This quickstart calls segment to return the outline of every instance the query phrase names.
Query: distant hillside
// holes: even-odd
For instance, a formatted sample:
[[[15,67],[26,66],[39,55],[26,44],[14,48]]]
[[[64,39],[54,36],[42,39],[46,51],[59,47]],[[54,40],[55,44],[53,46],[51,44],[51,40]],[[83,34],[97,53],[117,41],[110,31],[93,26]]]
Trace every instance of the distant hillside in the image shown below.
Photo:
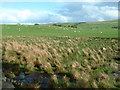
[[[114,38],[112,37],[117,38],[118,36],[118,24],[117,20],[112,20],[114,21],[110,21],[94,22],[85,22],[69,23],[59,23],[51,24],[31,25],[2,25],[2,35],[4,36],[8,35],[6,36],[68,36],[85,37],[107,37]]]

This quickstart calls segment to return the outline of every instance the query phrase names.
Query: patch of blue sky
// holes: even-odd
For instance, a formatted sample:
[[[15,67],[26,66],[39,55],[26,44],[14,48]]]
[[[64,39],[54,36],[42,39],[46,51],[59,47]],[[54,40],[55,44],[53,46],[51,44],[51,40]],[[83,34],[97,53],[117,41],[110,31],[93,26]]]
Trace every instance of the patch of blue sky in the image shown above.
[[[13,9],[21,10],[28,9],[33,10],[31,11],[35,10],[33,11],[39,11],[39,10],[43,11],[41,10],[55,11],[59,10],[62,6],[64,6],[65,3],[63,2],[3,2],[2,4],[2,8]]]

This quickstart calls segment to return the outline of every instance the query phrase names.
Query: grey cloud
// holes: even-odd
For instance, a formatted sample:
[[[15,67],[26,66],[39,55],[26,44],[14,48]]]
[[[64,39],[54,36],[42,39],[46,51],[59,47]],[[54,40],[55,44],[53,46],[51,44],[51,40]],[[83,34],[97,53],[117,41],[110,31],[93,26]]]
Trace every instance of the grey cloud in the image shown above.
[[[118,18],[117,14],[118,16],[117,12],[118,12],[117,6],[114,5],[118,5],[117,4],[113,2],[114,3],[104,3],[104,6],[102,1],[102,3],[91,3],[93,4],[89,3],[81,3],[77,2],[79,3],[66,3],[66,5],[57,13],[59,13],[64,16],[68,17],[68,21],[70,22],[74,22],[87,21],[94,21],[109,20],[116,19]]]
[[[111,20],[118,19],[118,8],[116,4],[118,4],[113,2],[111,3],[104,3],[103,5],[103,2],[88,3],[87,1],[87,3],[83,2],[76,2],[72,3],[68,2],[70,3],[67,2],[62,8],[61,6],[61,10],[55,12],[49,11],[37,11],[37,12],[29,10],[30,9],[26,10],[21,10],[5,9],[5,8],[1,11],[0,9],[1,14],[0,15],[0,21],[2,21],[4,23],[47,23],[54,22],[52,23],[63,22],[73,22],[90,21],[98,21]]]

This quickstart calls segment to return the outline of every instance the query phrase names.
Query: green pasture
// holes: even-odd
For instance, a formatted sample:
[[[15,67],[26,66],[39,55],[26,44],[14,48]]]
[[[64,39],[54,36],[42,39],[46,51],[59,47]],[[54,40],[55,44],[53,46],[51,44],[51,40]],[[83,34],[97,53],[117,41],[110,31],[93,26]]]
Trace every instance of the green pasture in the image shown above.
[[[54,24],[38,25],[2,25],[2,35],[5,36],[69,36],[86,37],[106,37],[117,38],[118,36],[118,30],[117,28],[113,28],[113,27],[117,27],[118,25],[117,21],[115,22],[116,21],[112,22],[114,21],[111,21],[107,22],[95,22],[79,23],[57,23],[57,25],[62,25],[61,27],[57,26],[52,25]],[[78,27],[76,28],[72,28],[67,26],[69,25],[75,25]]]

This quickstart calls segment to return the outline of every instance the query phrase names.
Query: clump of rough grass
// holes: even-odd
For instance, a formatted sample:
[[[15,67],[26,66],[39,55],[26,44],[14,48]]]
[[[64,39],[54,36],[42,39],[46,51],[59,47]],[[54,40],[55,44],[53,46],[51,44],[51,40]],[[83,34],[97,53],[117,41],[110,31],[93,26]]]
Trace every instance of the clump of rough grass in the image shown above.
[[[40,37],[35,38],[29,37],[4,37],[5,41],[3,43],[2,41],[3,51],[3,63],[13,63],[18,64],[19,69],[24,69],[29,72],[36,71],[36,70],[43,73],[54,74],[59,73],[63,73],[67,75],[71,75],[69,76],[71,77],[63,76],[62,80],[62,84],[59,83],[61,83],[56,76],[51,77],[52,81],[52,86],[55,87],[62,87],[62,86],[66,87],[70,87],[71,83],[69,81],[70,78],[76,79],[75,80],[73,87],[90,88],[90,87],[94,88],[107,87],[115,87],[115,85],[111,82],[109,81],[113,80],[113,82],[117,82],[111,78],[108,74],[109,73],[113,71],[117,71],[118,70],[118,66],[119,64],[117,62],[113,61],[116,55],[115,53],[117,49],[116,40],[108,40],[103,44],[101,44],[90,46],[89,42],[92,41],[98,41],[102,40],[98,38],[97,39],[93,38],[87,38],[65,37],[61,36],[63,37],[50,38]],[[15,70],[11,69],[7,70],[5,66],[4,67],[4,72],[8,73],[10,71],[16,75],[17,77],[17,69],[15,74],[13,71]],[[110,67],[110,70],[106,69]],[[37,85],[33,86],[37,88]],[[111,42],[111,46],[109,45]]]

